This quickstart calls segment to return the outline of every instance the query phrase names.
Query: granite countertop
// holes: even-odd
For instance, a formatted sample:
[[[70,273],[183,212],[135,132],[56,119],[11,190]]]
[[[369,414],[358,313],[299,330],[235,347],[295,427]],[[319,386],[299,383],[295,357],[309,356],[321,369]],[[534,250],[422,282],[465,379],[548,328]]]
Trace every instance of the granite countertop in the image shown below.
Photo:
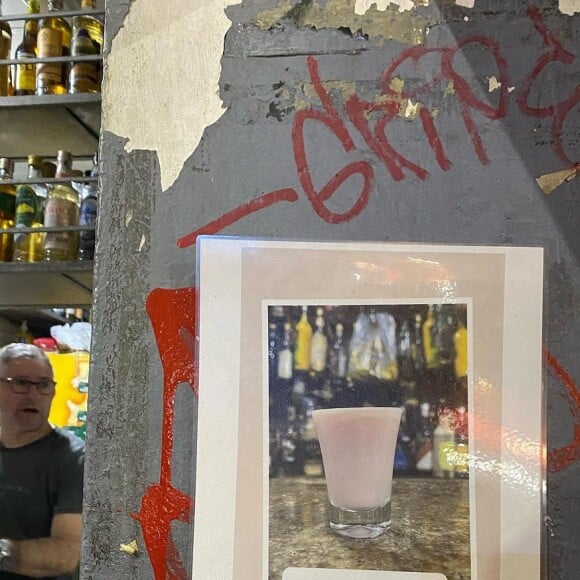
[[[282,477],[270,479],[270,505],[269,580],[281,580],[284,569],[291,567],[436,572],[444,574],[450,580],[470,580],[469,499],[468,480],[415,479],[394,479],[392,495],[392,527],[388,532],[374,539],[355,540],[334,534],[328,526],[326,485],[323,479]]]

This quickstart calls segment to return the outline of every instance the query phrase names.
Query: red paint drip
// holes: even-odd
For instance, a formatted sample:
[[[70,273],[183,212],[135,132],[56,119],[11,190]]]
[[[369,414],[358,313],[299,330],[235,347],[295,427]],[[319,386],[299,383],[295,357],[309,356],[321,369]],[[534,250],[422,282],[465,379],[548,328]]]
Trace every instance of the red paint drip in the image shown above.
[[[178,239],[177,244],[178,248],[186,248],[195,244],[198,237],[202,235],[213,235],[251,214],[282,201],[293,202],[298,201],[298,194],[294,189],[286,188],[267,193],[256,199],[246,203],[223,215],[215,220],[192,232]]]
[[[574,423],[574,427],[573,438],[570,444],[561,448],[548,451],[548,470],[552,472],[558,472],[564,470],[577,460],[580,459],[580,392],[577,386],[573,380],[552,354],[545,350],[544,357],[551,371],[555,376],[559,378],[566,388],[570,403],[570,409]]]
[[[150,558],[156,580],[186,580],[187,574],[171,538],[171,523],[176,520],[191,523],[194,500],[171,484],[171,471],[173,460],[174,404],[176,392],[181,384],[188,383],[197,397],[195,348],[196,288],[168,289],[159,288],[152,291],[147,298],[146,309],[153,326],[163,369],[163,408],[160,477],[159,483],[149,486],[142,499],[140,512],[132,515],[140,523],[146,548]]]

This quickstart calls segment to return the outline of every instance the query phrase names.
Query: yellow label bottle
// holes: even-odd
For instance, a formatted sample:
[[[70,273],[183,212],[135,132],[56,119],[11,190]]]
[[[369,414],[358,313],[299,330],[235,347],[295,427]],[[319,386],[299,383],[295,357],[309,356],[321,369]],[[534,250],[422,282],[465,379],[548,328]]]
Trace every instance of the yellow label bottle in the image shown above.
[[[423,345],[425,357],[425,364],[428,369],[434,368],[438,366],[439,360],[438,351],[433,340],[433,334],[435,330],[435,324],[436,320],[433,305],[430,304],[426,320],[423,325],[422,331]]]
[[[467,376],[468,368],[468,338],[467,329],[461,320],[457,329],[454,335],[454,346],[456,355],[454,362],[454,368],[455,374],[457,379]]]
[[[1,233],[3,228],[10,228],[14,227],[15,221],[16,195],[16,190],[14,186],[10,184],[2,184],[3,181],[12,179],[13,167],[13,161],[8,158],[0,158],[0,262],[9,262],[12,260],[13,244],[13,234],[9,233]]]
[[[307,317],[307,307],[303,305],[301,318],[296,325],[296,340],[294,360],[294,366],[296,370],[301,370],[306,371],[310,369],[310,364],[311,342],[313,331]]]

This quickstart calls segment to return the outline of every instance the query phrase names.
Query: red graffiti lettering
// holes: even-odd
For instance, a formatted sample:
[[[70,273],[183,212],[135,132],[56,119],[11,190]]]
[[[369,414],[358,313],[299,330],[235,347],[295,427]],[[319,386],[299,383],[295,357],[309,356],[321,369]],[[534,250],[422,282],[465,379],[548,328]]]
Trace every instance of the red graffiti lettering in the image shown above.
[[[521,91],[517,100],[520,110],[525,114],[532,117],[540,118],[553,117],[552,134],[555,153],[567,167],[580,167],[580,162],[571,160],[565,151],[562,141],[562,132],[563,126],[572,110],[580,103],[580,86],[579,84],[569,97],[558,103],[535,108],[529,104],[531,92],[535,82],[549,65],[553,63],[570,64],[575,61],[576,56],[563,48],[561,43],[547,27],[542,14],[537,7],[529,7],[528,12],[536,30],[541,36],[548,51],[538,59],[530,74],[523,81]]]
[[[308,57],[308,67],[313,84],[325,110],[324,112],[311,109],[300,111],[296,114],[292,131],[292,140],[295,160],[299,178],[302,186],[314,210],[321,218],[330,223],[340,223],[348,221],[360,213],[367,206],[373,183],[373,170],[367,162],[361,161],[353,162],[343,168],[327,182],[320,191],[316,191],[307,159],[304,135],[304,126],[307,121],[314,121],[325,126],[338,137],[344,151],[349,152],[353,150],[355,146],[342,119],[334,107],[328,94],[325,90],[319,77],[317,61],[312,57]],[[355,174],[360,174],[363,178],[363,185],[356,201],[350,209],[340,214],[329,210],[325,202],[332,197],[343,183]]]
[[[154,331],[163,370],[163,407],[160,476],[160,482],[149,486],[142,500],[140,512],[132,515],[140,523],[146,548],[150,558],[156,580],[184,580],[187,576],[176,549],[171,540],[171,522],[176,520],[190,523],[192,518],[193,499],[172,485],[171,478],[173,454],[174,404],[176,391],[182,383],[189,384],[197,397],[195,342],[196,288],[186,288],[174,290],[157,288],[149,294],[146,306]]]

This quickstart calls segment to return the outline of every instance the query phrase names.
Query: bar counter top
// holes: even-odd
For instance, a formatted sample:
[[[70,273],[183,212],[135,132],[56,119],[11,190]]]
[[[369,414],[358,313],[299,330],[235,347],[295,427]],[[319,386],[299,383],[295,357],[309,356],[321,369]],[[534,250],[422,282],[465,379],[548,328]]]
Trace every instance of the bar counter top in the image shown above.
[[[283,571],[289,567],[434,572],[444,574],[448,580],[470,580],[469,503],[468,480],[451,480],[408,478],[393,479],[392,502],[392,525],[389,531],[375,539],[351,539],[337,535],[331,531],[328,525],[326,484],[323,478],[281,477],[270,479],[270,501],[269,580],[281,580]]]

